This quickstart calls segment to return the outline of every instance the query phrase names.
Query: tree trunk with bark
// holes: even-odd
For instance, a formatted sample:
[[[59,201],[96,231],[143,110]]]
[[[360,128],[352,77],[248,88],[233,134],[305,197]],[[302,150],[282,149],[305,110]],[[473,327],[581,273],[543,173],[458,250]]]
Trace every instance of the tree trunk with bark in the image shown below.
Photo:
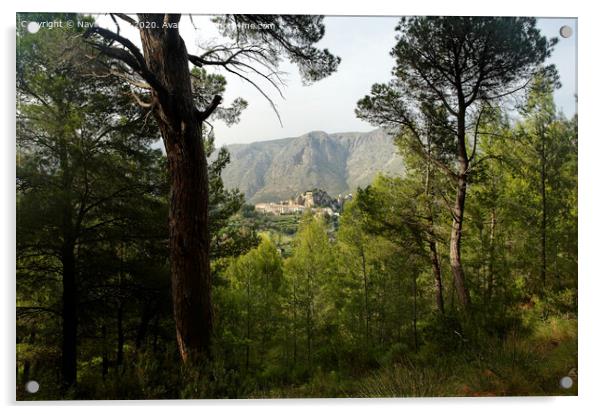
[[[428,240],[430,256],[432,271],[434,276],[435,282],[435,291],[437,308],[440,313],[443,314],[445,313],[444,307],[443,288],[442,280],[441,275],[441,270],[437,251],[436,242],[432,240]]]
[[[149,70],[164,90],[153,89],[154,106],[153,113],[161,132],[167,155],[170,186],[169,230],[170,248],[171,284],[177,341],[181,357],[184,362],[194,359],[209,357],[213,322],[209,252],[208,207],[208,169],[197,111],[194,104],[186,45],[175,28],[164,29],[164,24],[179,24],[179,15],[140,15],[140,21],[154,23],[154,28],[143,26],[140,30],[145,60]]]
[[[461,259],[461,243],[463,222],[468,179],[467,173],[469,164],[465,140],[465,109],[461,109],[457,115],[458,123],[457,143],[458,151],[458,166],[459,170],[457,176],[457,190],[456,197],[452,212],[452,226],[450,238],[450,263],[455,286],[460,304],[463,308],[467,308],[470,304],[470,298],[468,290],[465,284],[465,279]]]

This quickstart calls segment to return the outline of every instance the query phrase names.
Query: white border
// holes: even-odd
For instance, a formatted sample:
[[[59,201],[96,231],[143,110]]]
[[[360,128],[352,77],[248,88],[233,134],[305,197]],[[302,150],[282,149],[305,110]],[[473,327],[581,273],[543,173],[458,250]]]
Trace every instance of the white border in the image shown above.
[[[602,406],[600,384],[600,301],[602,273],[597,257],[601,254],[601,216],[597,208],[600,204],[602,140],[599,121],[602,95],[600,85],[600,45],[602,21],[591,1],[539,1],[509,0],[490,2],[482,0],[458,1],[407,1],[373,0],[366,2],[327,2],[323,0],[276,1],[221,0],[212,2],[199,2],[177,5],[167,2],[131,0],[104,0],[101,4],[59,0],[48,2],[23,0],[18,2],[10,0],[2,4],[1,25],[3,58],[0,67],[2,74],[1,116],[4,135],[1,140],[1,157],[2,231],[1,262],[4,272],[0,289],[3,329],[0,338],[1,358],[0,395],[9,412],[38,409],[51,413],[79,412],[85,404],[87,412],[104,412],[109,408],[117,412],[142,408],[150,413],[163,413],[167,406],[177,406],[178,413],[206,411],[258,413],[277,412],[306,413],[310,411],[344,410],[351,413],[361,413],[375,409],[385,412],[398,412],[417,410],[447,414],[451,412],[473,413],[486,411],[490,414],[512,411],[542,411],[554,413],[591,412]],[[14,182],[15,160],[15,33],[15,12],[20,11],[65,11],[96,12],[105,10],[127,12],[146,11],[200,13],[297,13],[363,15],[503,15],[578,17],[579,21],[579,113],[580,142],[579,153],[579,355],[579,397],[548,398],[484,398],[476,399],[454,398],[388,400],[309,400],[98,402],[49,403],[39,404],[14,402],[15,379],[14,357],[15,353],[14,310],[15,292],[14,260],[15,254],[15,191]]]

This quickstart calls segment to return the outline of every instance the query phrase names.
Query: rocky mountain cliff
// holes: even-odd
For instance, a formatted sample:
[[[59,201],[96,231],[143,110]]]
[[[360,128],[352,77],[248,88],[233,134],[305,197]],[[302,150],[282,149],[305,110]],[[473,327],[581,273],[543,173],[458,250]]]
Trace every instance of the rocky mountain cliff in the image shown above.
[[[325,189],[332,197],[354,191],[359,186],[367,186],[378,172],[393,174],[400,174],[403,170],[403,159],[397,154],[392,138],[384,133],[380,128],[371,132],[361,133],[355,132],[330,134],[320,131],[314,131],[299,137],[257,142],[249,144],[236,144],[227,146],[231,156],[231,163],[224,169],[222,176],[226,188],[239,188],[245,195],[248,202],[252,203],[276,201],[288,199],[298,193],[314,188]]]

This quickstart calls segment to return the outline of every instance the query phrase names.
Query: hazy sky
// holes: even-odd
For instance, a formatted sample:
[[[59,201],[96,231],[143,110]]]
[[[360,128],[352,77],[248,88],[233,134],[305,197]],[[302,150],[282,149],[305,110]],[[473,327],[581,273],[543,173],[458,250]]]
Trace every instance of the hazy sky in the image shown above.
[[[284,100],[269,84],[258,81],[275,102],[282,118],[282,126],[265,98],[250,85],[233,75],[221,70],[229,82],[224,98],[226,104],[237,97],[242,97],[248,101],[249,105],[242,115],[239,123],[230,127],[220,122],[214,122],[217,145],[248,142],[298,136],[313,130],[322,130],[327,132],[366,131],[374,129],[371,125],[356,118],[354,111],[357,101],[369,92],[373,82],[388,82],[394,62],[389,53],[394,45],[394,29],[399,17],[355,17],[331,16],[325,18],[326,34],[318,46],[328,48],[342,59],[338,71],[329,77],[310,86],[302,86],[296,66],[285,63],[280,68],[286,72],[286,86],[283,90]],[[570,117],[575,111],[577,87],[576,75],[577,19],[544,18],[537,23],[545,36],[560,38],[549,62],[556,64],[561,78],[562,88],[556,92],[557,107]],[[198,44],[218,36],[216,29],[206,16],[195,16],[195,29],[188,18],[183,18],[180,30],[190,52],[195,53],[199,51]],[[573,35],[566,39],[559,36],[559,30],[565,24],[573,28]],[[126,29],[122,24],[122,31],[139,44],[139,39],[133,28]],[[107,16],[98,17],[98,22],[101,26],[112,27],[112,22]]]

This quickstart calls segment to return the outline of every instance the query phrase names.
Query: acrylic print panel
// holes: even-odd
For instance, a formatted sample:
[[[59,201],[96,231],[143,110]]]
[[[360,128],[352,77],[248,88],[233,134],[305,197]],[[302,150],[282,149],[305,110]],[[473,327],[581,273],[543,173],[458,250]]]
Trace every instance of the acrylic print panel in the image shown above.
[[[203,15],[21,13],[17,15],[17,354],[17,400],[262,398],[577,395],[577,20],[573,18],[447,17],[368,17],[288,15]]]

